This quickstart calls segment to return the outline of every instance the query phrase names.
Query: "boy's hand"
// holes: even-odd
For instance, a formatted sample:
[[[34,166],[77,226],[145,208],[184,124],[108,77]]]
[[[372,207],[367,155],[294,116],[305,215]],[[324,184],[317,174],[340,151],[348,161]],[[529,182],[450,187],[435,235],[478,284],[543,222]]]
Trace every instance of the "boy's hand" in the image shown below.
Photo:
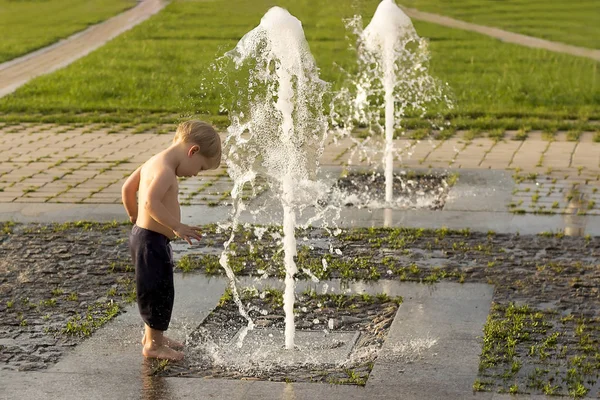
[[[177,228],[172,231],[179,237],[187,241],[192,246],[192,239],[197,239],[195,240],[200,241],[201,237],[200,232],[200,227],[194,227],[183,224],[180,224]]]

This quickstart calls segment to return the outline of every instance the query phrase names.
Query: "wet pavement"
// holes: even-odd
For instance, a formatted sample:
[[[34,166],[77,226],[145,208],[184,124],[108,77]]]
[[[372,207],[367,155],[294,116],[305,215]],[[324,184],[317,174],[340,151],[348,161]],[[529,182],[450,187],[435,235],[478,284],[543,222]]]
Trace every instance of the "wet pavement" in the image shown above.
[[[342,209],[339,227],[375,227],[379,226],[429,228],[434,229],[444,226],[450,229],[463,229],[468,228],[474,231],[486,232],[492,230],[498,233],[510,233],[533,234],[544,232],[563,232],[568,235],[581,236],[587,235],[600,236],[600,216],[570,214],[554,215],[515,214],[507,211],[468,211],[390,210]],[[90,220],[102,222],[119,221],[126,221],[122,205],[37,204],[33,205],[12,204],[2,206],[0,210],[0,219],[18,222],[71,222],[83,220]],[[226,221],[230,217],[231,207],[182,206],[182,218],[191,225],[199,225]],[[241,222],[260,223],[261,220],[247,213],[242,215]],[[266,222],[272,221],[281,215],[279,210],[274,204],[272,212]]]
[[[562,231],[569,235],[582,236],[588,235],[600,236],[600,217],[594,209],[591,213],[582,213],[592,199],[578,205],[572,202],[560,213],[547,214],[521,213],[511,212],[509,205],[518,187],[509,171],[487,170],[461,170],[455,186],[450,187],[444,208],[440,210],[416,209],[376,209],[349,207],[341,207],[340,218],[330,221],[341,227],[368,227],[375,226],[438,228],[443,226],[453,229],[468,229],[484,232],[534,234],[551,231]],[[10,203],[0,205],[0,220],[12,220],[16,222],[63,222],[83,220],[106,221],[126,221],[124,210],[120,204],[88,204]],[[241,222],[264,224],[279,224],[283,217],[280,203],[265,198],[268,193],[264,193],[248,205],[249,211],[241,214]],[[182,206],[182,219],[193,226],[226,221],[230,216],[231,206],[213,206],[199,204],[190,206]],[[322,179],[332,185],[342,168],[330,167],[322,171]],[[314,215],[310,209],[297,219],[301,225]],[[263,210],[256,215],[249,213],[256,204],[260,204]]]
[[[452,398],[472,397],[472,378],[476,370],[479,352],[478,337],[489,310],[493,289],[490,285],[441,283],[432,287],[417,284],[382,281],[371,285],[355,284],[350,289],[359,293],[379,293],[383,291],[392,296],[402,295],[405,300],[398,312],[386,344],[386,356],[377,361],[366,387],[361,388],[324,384],[287,384],[258,381],[214,380],[197,378],[162,378],[151,376],[152,364],[142,360],[140,339],[142,326],[135,306],[131,306],[113,321],[77,347],[54,366],[43,372],[21,372],[3,371],[0,380],[0,399],[37,399],[42,398],[79,399],[82,395],[81,388],[85,388],[85,398],[96,399],[179,399],[183,398],[290,399],[358,399],[367,397],[378,399],[407,398],[436,398],[443,393]],[[214,307],[226,285],[225,278],[209,279],[201,275],[176,276],[177,299],[174,313],[176,317],[170,333],[176,338],[184,338]],[[410,340],[427,338],[431,344],[417,348],[419,357],[415,357],[415,347],[406,345]],[[476,398],[492,398],[490,394],[481,394]],[[263,285],[272,285],[278,282],[264,281]]]
[[[373,293],[383,292],[391,296],[402,295],[404,300],[385,345],[364,390],[368,390],[380,373],[394,375],[394,381],[403,379],[408,394],[428,396],[422,377],[434,376],[440,383],[435,390],[452,398],[462,398],[460,392],[477,378],[477,361],[482,348],[482,327],[489,313],[490,301],[506,307],[512,301],[532,307],[532,315],[544,315],[542,321],[553,326],[552,330],[534,337],[536,343],[546,342],[556,332],[559,346],[570,346],[566,353],[570,360],[585,356],[587,349],[579,350],[573,340],[573,333],[581,332],[592,347],[598,341],[598,270],[596,263],[600,244],[596,238],[568,237],[555,234],[535,235],[518,235],[439,230],[429,231],[408,231],[358,229],[341,232],[331,243],[344,251],[329,260],[333,278],[341,271],[338,266],[355,265],[357,275],[365,273],[365,264],[351,262],[368,260],[368,272],[378,272],[360,279],[386,278],[372,283],[361,281],[346,283],[326,278],[322,283],[299,280],[296,293],[312,288],[319,293]],[[128,262],[126,237],[129,226],[112,224],[28,225],[4,226],[11,233],[0,240],[0,292],[12,304],[0,303],[2,325],[0,354],[7,363],[4,368],[46,368],[47,375],[19,370],[23,380],[33,376],[50,377],[54,373],[75,374],[90,368],[102,377],[105,362],[110,368],[109,375],[121,362],[139,371],[141,326],[135,306],[129,306],[126,313],[93,332],[90,338],[56,342],[63,335],[46,333],[44,327],[62,328],[71,315],[87,315],[98,300],[106,304],[123,304],[120,298],[128,293],[119,283],[124,278],[132,278],[133,272]],[[226,285],[223,277],[208,278],[200,272],[177,275],[177,287],[174,334],[180,340],[196,329],[215,306]],[[322,231],[303,229],[299,247],[299,265],[311,268],[329,252]],[[205,244],[189,247],[181,242],[174,242],[176,257],[202,252],[217,257],[227,234],[206,226]],[[258,243],[253,236],[240,233],[236,243],[239,257],[247,257],[242,243],[253,243],[263,259],[274,259],[277,243],[267,235]],[[237,272],[242,286],[262,285],[281,290],[282,282],[277,279],[256,281],[255,261],[248,257],[248,269]],[[454,349],[473,357],[457,366],[449,364],[457,355],[432,353],[441,340],[452,343]],[[115,354],[115,360],[107,360],[79,351],[98,339],[107,346],[101,354]],[[487,288],[485,299],[473,304],[468,301],[470,295],[478,293],[478,287]],[[548,365],[524,355],[528,368]],[[412,365],[424,365],[425,373],[411,375]],[[325,393],[343,390],[313,384]],[[84,367],[79,364],[96,360],[102,365]],[[423,284],[443,279],[443,284]],[[144,375],[147,383],[157,381]],[[368,308],[359,307],[361,313],[368,312]],[[11,377],[14,371],[1,371]],[[450,383],[444,380],[447,374],[452,378]],[[451,332],[443,335],[444,325]],[[383,389],[376,385],[373,394]],[[462,380],[460,388],[452,385]],[[558,360],[566,365],[567,357]],[[433,308],[426,305],[431,301],[435,303]]]

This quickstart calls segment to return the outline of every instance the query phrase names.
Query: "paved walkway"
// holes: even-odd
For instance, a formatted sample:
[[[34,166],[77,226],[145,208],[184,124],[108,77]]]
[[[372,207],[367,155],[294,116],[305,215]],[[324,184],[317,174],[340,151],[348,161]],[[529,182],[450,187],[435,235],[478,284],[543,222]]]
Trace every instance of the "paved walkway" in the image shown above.
[[[7,95],[37,76],[50,73],[71,63],[95,50],[122,33],[147,19],[162,9],[166,3],[160,0],[143,0],[137,6],[103,22],[73,35],[66,39],[52,45],[0,65],[0,97]]]
[[[528,47],[545,49],[550,51],[569,54],[582,57],[590,58],[600,62],[600,50],[580,47],[557,42],[550,41],[534,37],[507,31],[497,28],[479,25],[455,19],[445,16],[421,11],[409,8],[402,8],[410,18],[433,23],[444,26],[475,32],[496,38],[509,43],[513,43]]]
[[[134,127],[119,133],[108,133],[112,128],[58,126],[50,124],[25,124],[18,126],[0,127],[0,197],[0,203],[66,203],[119,204],[121,186],[128,175],[152,155],[169,144],[172,139],[172,134],[139,133],[133,134]],[[566,141],[564,135],[558,135],[555,141],[544,140],[541,133],[531,133],[526,141],[512,140],[510,136],[501,142],[488,138],[463,139],[460,134],[448,140],[397,140],[396,145],[400,153],[396,159],[396,167],[420,168],[513,170],[522,185],[528,185],[527,177],[533,174],[543,175],[557,183],[588,185],[590,192],[597,194],[600,184],[600,143],[593,142],[593,134],[584,133],[578,142]],[[184,180],[180,186],[182,204],[216,205],[228,199],[232,181],[227,177],[225,168],[203,174],[202,178]],[[325,166],[369,165],[360,152],[353,152],[353,141],[346,139],[336,143],[330,143],[326,148],[320,163]],[[381,159],[381,154],[369,154],[373,160]]]

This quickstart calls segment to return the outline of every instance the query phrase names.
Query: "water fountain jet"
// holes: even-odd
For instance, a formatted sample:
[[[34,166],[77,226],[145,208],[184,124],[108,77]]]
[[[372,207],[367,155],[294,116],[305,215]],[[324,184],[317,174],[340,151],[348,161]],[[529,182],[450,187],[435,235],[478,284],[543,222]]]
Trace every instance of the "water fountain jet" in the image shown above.
[[[315,193],[321,191],[320,185],[314,181],[328,126],[327,121],[323,114],[322,99],[328,85],[319,78],[318,70],[308,47],[300,21],[280,7],[273,7],[264,15],[258,27],[249,32],[240,40],[235,49],[227,54],[235,63],[237,69],[245,71],[248,90],[236,104],[231,116],[232,123],[229,127],[225,146],[229,148],[227,162],[230,175],[234,181],[232,195],[234,202],[234,222],[244,206],[240,195],[244,185],[252,182],[257,175],[265,176],[271,190],[280,200],[283,211],[283,239],[285,275],[284,309],[285,313],[285,348],[294,349],[294,323],[295,275],[298,271],[294,258],[296,254],[295,230],[297,213],[318,197]]]
[[[357,145],[355,151],[362,151],[365,158],[370,159],[371,148],[374,137],[380,134],[384,136],[385,142],[382,160],[385,180],[385,208],[393,207],[393,164],[396,153],[393,140],[396,131],[404,129],[403,125],[406,115],[425,117],[428,105],[443,102],[450,106],[448,98],[444,93],[442,85],[428,73],[427,65],[429,58],[427,47],[427,41],[419,37],[409,17],[395,4],[394,0],[382,0],[367,28],[362,29],[362,20],[358,15],[346,23],[356,36],[357,73],[349,76],[348,82],[336,95],[332,103],[332,123],[336,129],[337,137],[350,137],[355,125],[367,127],[369,136],[364,142],[354,140]]]
[[[415,40],[416,33],[409,18],[395,4],[393,0],[384,0],[379,5],[370,23],[363,32],[364,50],[379,59],[382,76],[381,80],[384,88],[385,118],[385,147],[384,156],[386,191],[385,189],[385,203],[391,203],[393,199],[393,142],[395,127],[395,120],[394,111],[395,105],[394,90],[399,81],[396,72],[396,60],[410,41]]]

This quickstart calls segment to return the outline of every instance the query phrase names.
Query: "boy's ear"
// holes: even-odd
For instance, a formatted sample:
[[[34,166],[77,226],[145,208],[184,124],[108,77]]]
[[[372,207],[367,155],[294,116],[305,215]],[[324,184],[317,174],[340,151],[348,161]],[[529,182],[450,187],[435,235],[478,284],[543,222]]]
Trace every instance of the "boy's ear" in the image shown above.
[[[190,157],[199,152],[199,150],[200,150],[198,145],[194,145],[189,149],[188,154],[189,158]]]

